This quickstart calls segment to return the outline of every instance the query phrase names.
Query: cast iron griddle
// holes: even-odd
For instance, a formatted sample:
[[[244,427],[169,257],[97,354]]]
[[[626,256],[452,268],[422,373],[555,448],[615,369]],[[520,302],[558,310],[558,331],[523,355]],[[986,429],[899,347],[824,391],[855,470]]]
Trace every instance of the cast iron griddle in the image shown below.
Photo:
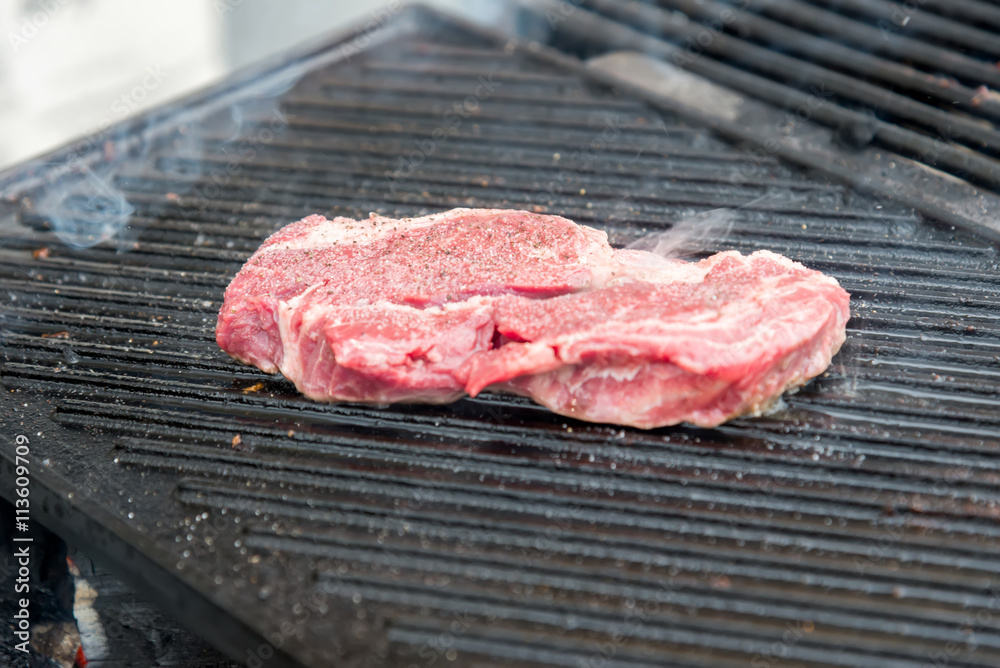
[[[354,35],[112,130],[91,149],[78,145],[6,173],[2,180],[0,434],[31,438],[34,516],[108,565],[221,649],[252,666],[775,666],[919,666],[944,656],[951,667],[1000,664],[998,518],[1000,346],[998,252],[982,239],[923,220],[909,209],[874,202],[838,185],[757,156],[563,68],[541,50],[495,41],[425,11],[395,14],[388,30],[356,54]],[[645,431],[568,421],[518,398],[493,394],[444,406],[319,405],[298,396],[289,382],[234,363],[214,343],[214,325],[223,290],[242,263],[270,232],[307,214],[410,216],[461,206],[529,208],[601,227],[619,244],[696,212],[751,203],[738,211],[734,232],[708,250],[770,248],[836,277],[854,296],[847,343],[828,373],[790,397],[781,412],[705,430],[682,427]],[[79,243],[96,223],[112,225],[128,217],[130,228],[90,249],[67,248],[51,230],[60,221]],[[11,495],[11,445],[5,439],[2,493]],[[468,116],[448,128],[445,113],[464,103]]]

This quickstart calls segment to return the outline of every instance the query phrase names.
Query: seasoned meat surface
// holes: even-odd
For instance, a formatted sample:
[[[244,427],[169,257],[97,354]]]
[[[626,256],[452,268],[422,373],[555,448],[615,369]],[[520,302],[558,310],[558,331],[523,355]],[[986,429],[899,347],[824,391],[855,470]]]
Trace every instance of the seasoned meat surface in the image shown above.
[[[364,221],[310,216],[273,234],[249,260],[228,288],[217,326],[218,345],[235,358],[270,373],[280,371],[306,396],[320,401],[403,402],[446,402],[491,389],[525,395],[558,413],[581,419],[649,428],[685,422],[711,427],[738,415],[762,410],[785,391],[823,372],[844,340],[849,296],[833,279],[769,251],[720,253],[697,263],[666,259],[645,251],[612,249],[604,233],[559,217],[519,211],[457,209],[427,217],[396,220],[373,215]]]

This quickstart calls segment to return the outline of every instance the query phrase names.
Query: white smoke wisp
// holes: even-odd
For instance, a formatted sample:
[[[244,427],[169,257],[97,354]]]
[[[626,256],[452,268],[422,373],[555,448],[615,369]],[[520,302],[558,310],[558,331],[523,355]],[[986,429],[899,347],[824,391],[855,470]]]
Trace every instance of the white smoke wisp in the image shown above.
[[[781,205],[787,206],[796,204],[807,199],[802,195],[796,195],[791,191],[783,190],[759,197],[737,208],[722,208],[710,210],[680,219],[666,230],[645,235],[626,246],[627,249],[648,251],[669,259],[681,259],[691,257],[703,252],[714,250],[732,234],[740,217],[739,210],[763,204],[772,206]]]
[[[646,235],[626,246],[627,249],[648,251],[666,258],[684,258],[693,256],[726,238],[731,234],[737,217],[735,209],[721,208],[704,212],[681,219],[667,230]]]
[[[52,186],[36,205],[37,212],[49,219],[58,238],[69,247],[76,249],[90,248],[106,241],[117,238],[121,241],[119,251],[124,250],[124,232],[135,209],[113,184],[114,173],[102,174],[94,171],[82,163],[77,164],[78,177],[67,179],[68,183]]]

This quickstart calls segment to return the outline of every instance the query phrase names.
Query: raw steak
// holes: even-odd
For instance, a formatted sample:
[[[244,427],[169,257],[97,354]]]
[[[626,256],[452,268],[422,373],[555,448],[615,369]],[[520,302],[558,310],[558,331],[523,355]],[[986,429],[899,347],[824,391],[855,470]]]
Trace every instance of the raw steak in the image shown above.
[[[737,415],[759,411],[787,390],[824,371],[844,340],[849,295],[831,278],[768,251],[721,253],[696,263],[666,259],[645,251],[612,249],[604,233],[562,218],[519,211],[458,209],[426,217],[398,220],[373,215],[366,221],[312,216],[281,229],[263,244],[228,287],[216,330],[218,344],[234,358],[270,373],[280,371],[306,396],[321,401],[446,402],[485,390],[505,390],[528,396],[558,413],[582,419],[649,428],[685,422],[711,427]]]

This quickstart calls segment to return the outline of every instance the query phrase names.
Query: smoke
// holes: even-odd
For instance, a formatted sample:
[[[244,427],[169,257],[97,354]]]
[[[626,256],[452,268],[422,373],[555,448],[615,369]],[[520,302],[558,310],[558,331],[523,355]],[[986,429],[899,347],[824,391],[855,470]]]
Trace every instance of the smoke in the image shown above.
[[[741,218],[740,210],[752,208],[756,209],[795,205],[807,200],[806,196],[796,194],[789,190],[780,190],[757,198],[737,208],[720,208],[703,212],[678,220],[667,230],[646,235],[627,245],[627,249],[649,251],[666,258],[686,258],[716,249],[723,242],[732,235],[737,223]]]
[[[193,187],[196,180],[202,173],[202,164],[205,153],[205,140],[200,131],[201,119],[188,111],[183,111],[176,115],[176,127],[163,143],[162,149],[154,152],[155,157],[151,166],[167,177],[173,184],[171,192],[178,195],[185,193]],[[146,141],[148,146],[152,141]]]
[[[183,76],[183,72],[167,72],[157,65],[145,69],[111,104],[95,132],[43,166],[46,182],[30,199],[33,213],[46,220],[60,241],[75,250],[115,246],[120,253],[133,249],[142,225],[161,217],[196,218],[218,201],[239,202],[261,190],[259,181],[267,181],[274,162],[260,156],[274,154],[280,137],[295,121],[296,103],[287,95],[306,75],[338,62],[346,62],[353,53],[375,50],[398,39],[399,32],[389,29],[390,22],[404,19],[403,3],[392,0],[365,21],[364,28],[346,47],[321,50],[312,45],[299,47],[283,66],[267,71],[249,70],[179,103],[156,108],[136,118],[127,118],[166,78]],[[227,13],[241,3],[228,1],[223,8]],[[320,114],[306,104],[304,116]],[[476,0],[477,8],[487,8],[489,0]]]
[[[50,180],[35,199],[34,210],[40,216],[46,219],[58,239],[68,247],[79,250],[113,242],[118,253],[132,250],[141,230],[134,220],[135,216],[151,217],[160,214],[165,204],[144,202],[140,212],[125,194],[131,188],[141,188],[149,192],[150,185],[140,186],[152,167],[147,161],[149,155],[160,155],[179,146],[182,153],[200,159],[202,149],[200,140],[188,124],[176,122],[184,115],[155,111],[144,117],[111,127],[105,126],[73,147],[59,162],[47,164]],[[174,175],[168,169],[165,181],[170,182]],[[170,190],[184,191],[182,186]]]
[[[58,239],[68,247],[79,250],[114,241],[119,252],[131,250],[139,232],[130,224],[137,209],[126,197],[121,184],[125,172],[136,173],[156,141],[151,131],[156,113],[141,119],[115,124],[115,115],[107,117],[100,123],[98,131],[77,143],[57,162],[47,164],[48,181],[34,201],[34,211],[47,220]]]
[[[49,220],[56,235],[66,245],[76,249],[88,248],[115,238],[119,238],[119,250],[123,250],[131,235],[123,234],[135,209],[113,184],[114,167],[93,169],[80,161],[74,167],[72,172],[57,184],[46,188],[44,194],[35,206],[37,212]]]
[[[173,204],[181,195],[210,200],[210,193],[227,187],[240,171],[238,163],[251,161],[287,127],[287,118],[280,111],[280,100],[299,80],[303,72],[285,69],[261,78],[231,94],[184,107],[173,105],[152,111],[141,117],[115,125],[110,115],[97,132],[78,143],[59,162],[47,164],[50,180],[33,203],[35,212],[47,221],[58,239],[71,249],[80,250],[113,243],[119,253],[133,249],[140,231],[136,218],[147,219],[166,214],[168,210],[186,216],[190,207],[176,208]],[[141,192],[141,199],[137,199],[129,192]]]
[[[721,208],[697,214],[680,220],[667,230],[647,235],[629,244],[627,249],[648,251],[667,258],[683,258],[696,255],[729,236],[733,229],[737,217],[735,209]]]

